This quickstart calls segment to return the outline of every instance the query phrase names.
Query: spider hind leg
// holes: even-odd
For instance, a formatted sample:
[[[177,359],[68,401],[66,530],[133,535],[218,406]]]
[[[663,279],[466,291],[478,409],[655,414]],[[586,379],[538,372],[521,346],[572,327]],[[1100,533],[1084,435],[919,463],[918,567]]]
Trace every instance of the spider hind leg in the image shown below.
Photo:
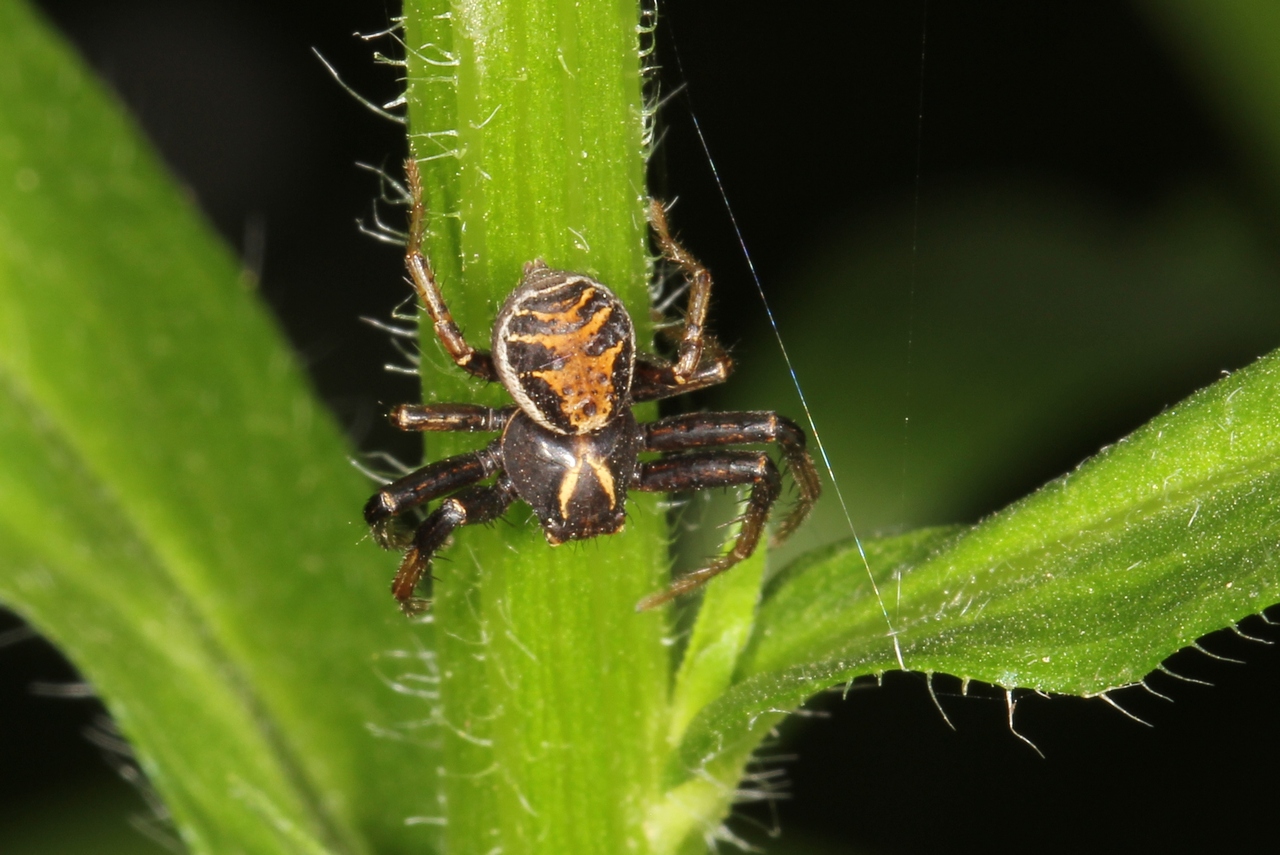
[[[671,455],[657,461],[643,464],[637,489],[656,492],[669,492],[751,485],[751,490],[739,533],[729,550],[703,567],[676,580],[664,591],[644,598],[637,605],[637,611],[649,610],[696,589],[753,553],[761,537],[770,509],[780,494],[781,477],[775,465],[766,454],[751,452],[703,452]]]
[[[693,413],[663,418],[643,425],[643,442],[646,450],[668,452],[723,445],[772,443],[779,447],[788,470],[798,489],[798,496],[792,509],[777,528],[772,539],[773,546],[787,539],[807,517],[821,493],[820,479],[812,460],[807,452],[804,432],[792,420],[769,411]]]

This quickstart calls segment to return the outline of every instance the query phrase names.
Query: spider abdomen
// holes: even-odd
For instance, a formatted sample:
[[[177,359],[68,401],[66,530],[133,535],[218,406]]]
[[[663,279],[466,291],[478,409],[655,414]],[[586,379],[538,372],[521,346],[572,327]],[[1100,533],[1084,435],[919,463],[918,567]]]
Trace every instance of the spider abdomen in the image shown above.
[[[599,431],[627,407],[635,358],[634,327],[621,301],[605,286],[584,275],[530,265],[520,286],[507,298],[493,330],[493,356],[498,377],[524,412],[534,421],[556,434],[583,435]]]
[[[625,498],[636,476],[639,437],[635,420],[628,410],[624,410],[601,430],[588,434],[563,435],[547,430],[523,413],[517,413],[508,424],[501,439],[503,466],[519,497],[533,508],[550,543],[555,544],[619,532],[625,522]]]

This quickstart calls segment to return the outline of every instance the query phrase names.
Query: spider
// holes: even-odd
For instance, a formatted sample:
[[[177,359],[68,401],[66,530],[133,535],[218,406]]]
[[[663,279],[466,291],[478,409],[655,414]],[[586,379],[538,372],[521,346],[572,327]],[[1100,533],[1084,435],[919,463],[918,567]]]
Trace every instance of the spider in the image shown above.
[[[654,200],[648,213],[661,255],[678,268],[689,284],[688,304],[673,363],[636,351],[634,327],[623,304],[606,286],[583,274],[552,269],[540,260],[525,264],[522,280],[502,306],[493,327],[489,353],[471,347],[452,318],[422,247],[426,216],[419,170],[411,158],[405,166],[412,207],[405,259],[409,277],[446,352],[461,369],[483,380],[501,382],[516,404],[498,408],[463,403],[403,404],[390,411],[391,424],[404,431],[475,431],[500,433],[500,437],[479,450],[436,461],[382,487],[365,505],[364,516],[382,547],[404,549],[404,557],[390,589],[404,612],[413,616],[431,605],[414,593],[432,558],[459,526],[495,521],[518,498],[532,507],[551,546],[622,530],[628,491],[671,492],[751,485],[740,530],[730,550],[637,604],[637,610],[648,610],[696,588],[753,553],[781,488],[780,472],[766,453],[753,451],[709,450],[737,444],[777,443],[798,485],[798,500],[774,536],[781,542],[805,519],[820,493],[819,481],[799,426],[774,412],[717,412],[676,415],[641,424],[632,415],[632,406],[723,383],[733,365],[704,327],[712,282],[708,271],[671,237],[662,204]],[[406,537],[395,530],[395,517],[442,496],[447,498]],[[659,452],[659,459],[640,461],[640,452]]]

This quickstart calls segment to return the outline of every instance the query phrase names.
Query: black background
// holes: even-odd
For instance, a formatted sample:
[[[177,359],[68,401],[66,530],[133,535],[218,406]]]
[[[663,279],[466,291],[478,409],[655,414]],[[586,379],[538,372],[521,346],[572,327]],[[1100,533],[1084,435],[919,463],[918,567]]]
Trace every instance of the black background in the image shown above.
[[[965,182],[1030,175],[1081,188],[1122,212],[1140,213],[1189,180],[1210,181],[1270,229],[1270,212],[1180,61],[1127,2],[933,2],[925,26],[920,2],[866,2],[782,15],[776,3],[672,3],[662,37],[665,87],[679,83],[671,42],[677,44],[692,98],[765,285],[784,277],[826,225]],[[1152,685],[1177,700],[1172,706],[1134,689],[1115,699],[1156,726],[1144,728],[1098,700],[1025,698],[1015,723],[1046,755],[1043,760],[1008,730],[1003,694],[979,690],[962,702],[956,684],[939,678],[938,694],[957,731],[948,730],[917,675],[892,675],[881,688],[859,687],[845,700],[826,695],[811,705],[822,717],[791,721],[774,752],[801,758],[787,763],[790,798],[776,805],[783,829],[836,851],[925,852],[955,846],[1198,850],[1237,844],[1265,826],[1276,805],[1274,720],[1280,664],[1276,650],[1219,633],[1204,645],[1248,664],[1229,665],[1186,651],[1169,663],[1175,670],[1216,684],[1210,689],[1155,676]],[[360,315],[382,316],[404,296],[398,253],[359,234],[353,221],[368,211],[376,183],[354,163],[395,164],[403,157],[402,129],[372,115],[337,87],[310,51],[318,47],[355,89],[383,102],[396,96],[395,72],[369,63],[370,48],[350,33],[383,29],[395,9],[381,3],[46,1],[39,4],[124,100],[222,235],[238,251],[262,236],[261,290],[353,443],[365,448],[396,448],[399,441],[378,417],[384,402],[413,398],[413,383],[380,368],[392,355],[382,335],[358,322]],[[31,682],[75,679],[72,671],[47,644],[35,639],[0,649],[0,801],[17,810],[51,808],[86,786],[124,787],[80,733],[96,713],[93,702],[32,696]],[[677,98],[663,114],[669,129],[653,167],[657,195],[680,197],[680,232],[712,268],[741,278],[742,257],[688,120],[686,102]],[[715,311],[722,337],[734,342],[762,324],[757,301],[722,296]],[[774,818],[758,807],[741,809],[733,828],[744,834]],[[1245,629],[1268,638],[1280,635],[1254,618]]]

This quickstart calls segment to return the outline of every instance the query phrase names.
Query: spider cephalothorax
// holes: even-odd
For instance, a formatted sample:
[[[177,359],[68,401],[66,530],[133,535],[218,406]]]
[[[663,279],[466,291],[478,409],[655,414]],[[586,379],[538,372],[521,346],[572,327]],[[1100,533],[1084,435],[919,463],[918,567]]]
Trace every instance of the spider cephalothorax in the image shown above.
[[[819,494],[819,481],[798,426],[772,412],[702,413],[668,417],[640,425],[631,413],[632,404],[674,396],[725,381],[732,364],[703,329],[711,283],[708,272],[670,236],[662,207],[655,202],[649,211],[661,253],[689,279],[689,303],[674,365],[636,351],[634,327],[621,301],[604,285],[582,274],[551,269],[539,260],[526,265],[522,281],[505,302],[494,324],[490,353],[472,349],[454,323],[421,248],[425,217],[418,166],[411,159],[406,165],[412,208],[406,260],[411,280],[450,358],[470,374],[503,384],[516,406],[493,408],[469,404],[400,405],[391,412],[392,423],[403,430],[500,432],[500,437],[479,450],[429,464],[381,488],[367,503],[364,514],[380,544],[406,549],[391,591],[407,613],[416,613],[429,604],[413,595],[433,556],[458,526],[497,519],[516,498],[532,506],[551,545],[618,532],[624,525],[628,490],[667,492],[751,485],[748,507],[732,549],[639,604],[640,609],[656,606],[700,585],[754,552],[782,482],[776,466],[764,452],[703,450],[738,444],[778,443],[798,485],[799,499],[775,537],[781,541],[801,523]],[[390,526],[396,516],[441,496],[448,496],[402,544]],[[642,450],[664,454],[657,460],[640,462]],[[474,486],[494,476],[492,484]]]

